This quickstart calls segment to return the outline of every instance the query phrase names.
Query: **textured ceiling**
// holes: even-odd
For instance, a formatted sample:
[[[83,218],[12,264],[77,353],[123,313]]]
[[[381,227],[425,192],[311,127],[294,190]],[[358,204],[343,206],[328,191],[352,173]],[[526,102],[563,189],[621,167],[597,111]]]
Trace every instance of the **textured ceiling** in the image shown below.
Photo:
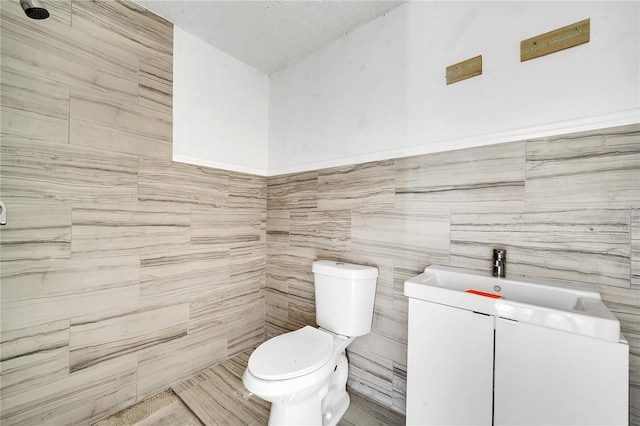
[[[351,31],[357,27],[378,17],[405,2],[404,0],[388,1],[352,1],[330,0],[289,1],[269,0],[255,1],[237,0],[233,1],[203,0],[134,0],[147,9],[168,20],[187,32],[192,34],[223,51],[268,75]]]

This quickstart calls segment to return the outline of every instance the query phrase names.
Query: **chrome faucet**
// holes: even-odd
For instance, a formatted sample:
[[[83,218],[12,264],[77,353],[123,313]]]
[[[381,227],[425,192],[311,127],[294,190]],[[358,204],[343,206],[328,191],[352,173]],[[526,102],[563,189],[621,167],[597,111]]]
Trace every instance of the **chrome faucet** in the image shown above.
[[[492,274],[493,276],[504,277],[506,276],[506,249],[493,249],[493,267]]]

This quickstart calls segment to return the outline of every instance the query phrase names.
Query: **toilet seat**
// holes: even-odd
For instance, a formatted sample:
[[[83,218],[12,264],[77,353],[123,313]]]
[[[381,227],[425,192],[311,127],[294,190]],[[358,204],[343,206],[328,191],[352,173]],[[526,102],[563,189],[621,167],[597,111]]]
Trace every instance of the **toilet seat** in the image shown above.
[[[317,369],[326,363],[332,357],[334,337],[329,333],[306,325],[301,329],[274,337],[260,345],[251,355],[248,364],[249,371],[256,377],[265,380],[283,380],[301,376]]]

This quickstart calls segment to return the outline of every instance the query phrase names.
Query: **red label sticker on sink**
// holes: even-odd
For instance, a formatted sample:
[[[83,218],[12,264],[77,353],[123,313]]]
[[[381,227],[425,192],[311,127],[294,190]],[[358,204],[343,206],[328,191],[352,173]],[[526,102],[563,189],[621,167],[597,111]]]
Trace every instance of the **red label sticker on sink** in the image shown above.
[[[495,299],[502,298],[502,296],[500,295],[488,293],[476,290],[466,290],[467,293],[471,293],[474,294],[491,298],[497,298]]]

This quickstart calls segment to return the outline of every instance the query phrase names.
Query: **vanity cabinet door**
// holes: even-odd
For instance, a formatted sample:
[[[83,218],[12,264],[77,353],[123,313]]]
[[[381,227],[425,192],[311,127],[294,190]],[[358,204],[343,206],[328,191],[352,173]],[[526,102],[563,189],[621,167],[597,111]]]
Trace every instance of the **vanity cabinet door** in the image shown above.
[[[624,344],[611,342],[530,324],[497,318],[496,323],[495,352],[495,425],[626,425],[628,421],[628,347]]]
[[[492,421],[494,332],[493,317],[469,311],[415,299],[409,299],[407,382],[407,425],[491,425]]]

